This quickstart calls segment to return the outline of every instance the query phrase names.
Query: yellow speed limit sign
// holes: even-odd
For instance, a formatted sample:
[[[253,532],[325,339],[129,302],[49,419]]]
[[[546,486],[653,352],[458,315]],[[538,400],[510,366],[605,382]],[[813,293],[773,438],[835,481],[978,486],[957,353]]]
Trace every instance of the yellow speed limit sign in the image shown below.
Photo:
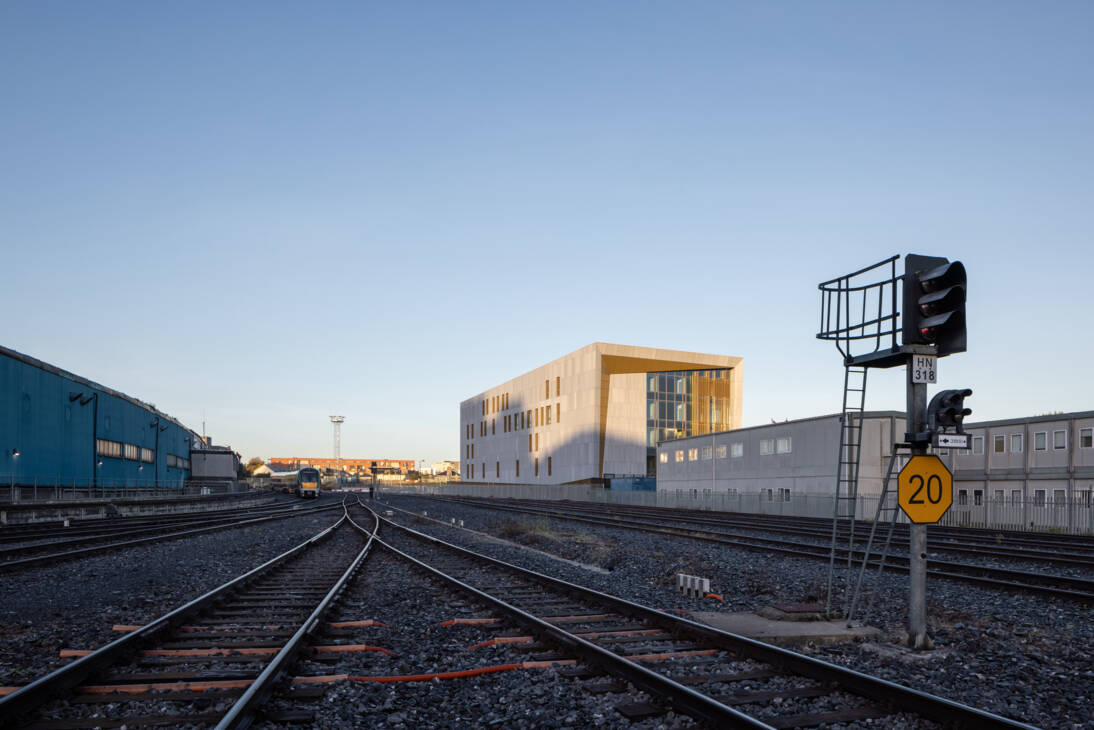
[[[898,502],[901,508],[913,523],[936,523],[952,505],[953,497],[952,474],[936,455],[919,455],[911,458],[901,471],[898,478]]]

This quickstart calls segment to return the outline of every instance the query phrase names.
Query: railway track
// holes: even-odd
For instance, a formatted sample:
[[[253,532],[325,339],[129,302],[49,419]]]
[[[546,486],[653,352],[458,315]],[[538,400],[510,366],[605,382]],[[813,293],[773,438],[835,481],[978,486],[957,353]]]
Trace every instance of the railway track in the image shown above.
[[[0,720],[10,723],[22,718],[24,727],[38,730],[155,725],[245,727],[301,651],[322,652],[325,647],[305,646],[318,630],[323,617],[370,552],[373,536],[350,521],[348,505],[342,504],[343,515],[335,524],[289,551],[141,627],[121,627],[132,631],[98,650],[73,650],[75,661],[0,699]]]
[[[734,534],[695,528],[662,526],[649,521],[615,517],[608,513],[591,514],[568,508],[517,506],[477,500],[445,498],[456,502],[496,510],[550,517],[603,527],[612,527],[696,540],[738,548],[812,559],[829,560],[831,546],[740,534]],[[992,566],[933,559],[928,564],[928,576],[957,580],[995,589],[1020,591],[1094,604],[1094,581],[1081,578],[1031,571],[1009,570]],[[885,570],[897,572],[908,572],[908,557],[890,554],[886,559]],[[857,564],[861,562],[866,552],[855,549],[850,556]],[[848,550],[841,548],[836,551],[837,560],[846,562]],[[878,568],[878,557],[873,552],[869,567]]]
[[[982,530],[978,531],[932,526],[928,547],[932,551],[1050,564],[1094,570],[1094,541],[1081,536],[1055,535],[1036,537],[1023,533]],[[550,510],[563,509],[569,513],[591,517],[625,517],[662,524],[667,522],[686,525],[698,525],[736,531],[728,534],[759,532],[820,540],[827,546],[831,537],[831,520],[765,515],[752,515],[613,505],[566,503],[557,507],[529,500],[514,500],[516,504],[529,509]],[[897,525],[892,542],[893,547],[908,549],[907,525]],[[450,500],[483,506],[499,503],[496,501],[457,497],[443,497]],[[856,540],[865,540],[872,523],[859,521],[855,528]],[[847,538],[847,530],[841,528],[839,535],[843,539]],[[879,525],[879,530],[887,529],[887,525]]]
[[[730,633],[490,558],[379,518],[392,528],[380,544],[522,628],[521,632],[497,636],[493,641],[508,643],[525,642],[546,652],[541,660],[575,658],[582,664],[570,673],[576,678],[596,680],[585,688],[594,692],[622,692],[630,686],[644,692],[649,701],[628,703],[615,709],[632,720],[656,717],[672,709],[714,727],[757,728],[793,728],[872,719],[892,723],[920,718],[956,728],[1026,728],[1030,726],[938,697]]]
[[[93,537],[78,537],[71,540],[60,540],[27,546],[11,547],[0,550],[0,573],[27,569],[63,561],[95,556],[107,551],[119,550],[142,545],[196,536],[224,530],[240,528],[271,521],[303,516],[323,511],[341,509],[337,503],[327,505],[288,509],[243,519],[224,517],[220,519],[175,523],[165,528],[139,528],[135,530],[118,530]]]

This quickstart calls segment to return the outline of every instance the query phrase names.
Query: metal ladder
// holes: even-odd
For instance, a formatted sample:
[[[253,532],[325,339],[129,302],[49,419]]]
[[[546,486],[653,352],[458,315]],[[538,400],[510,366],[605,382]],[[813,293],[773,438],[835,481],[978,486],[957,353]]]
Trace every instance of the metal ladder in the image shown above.
[[[856,608],[863,593],[863,585],[868,563],[871,558],[876,533],[879,526],[887,521],[888,525],[884,542],[877,560],[877,572],[873,582],[873,588],[868,591],[869,600],[863,614],[863,622],[868,621],[877,595],[881,576],[884,570],[894,531],[900,512],[896,491],[889,491],[894,468],[899,461],[902,467],[908,456],[896,453],[898,448],[908,445],[894,443],[874,518],[864,552],[855,587],[845,617],[848,626],[853,621]]]
[[[846,523],[845,531],[848,537],[847,562],[848,589],[852,570],[858,483],[866,386],[868,370],[865,366],[855,366],[848,364],[845,368],[844,386],[840,424],[840,442],[838,455],[829,566],[827,582],[825,616],[831,615],[835,580],[836,558],[841,523]],[[845,601],[849,601],[850,591],[845,589]]]

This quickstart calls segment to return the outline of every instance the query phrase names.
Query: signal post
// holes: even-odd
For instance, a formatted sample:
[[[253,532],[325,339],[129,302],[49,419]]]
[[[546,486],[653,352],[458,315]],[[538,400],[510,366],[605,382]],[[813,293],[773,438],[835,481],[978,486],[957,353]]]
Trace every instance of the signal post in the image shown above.
[[[926,593],[926,524],[937,522],[952,504],[952,475],[937,456],[927,455],[928,447],[968,448],[968,437],[962,430],[963,417],[971,413],[962,402],[973,391],[966,389],[941,391],[927,404],[927,384],[937,382],[937,358],[966,351],[966,273],[963,263],[944,258],[909,254],[905,257],[903,275],[897,275],[898,255],[862,270],[819,284],[822,295],[821,330],[816,337],[836,342],[849,374],[852,368],[877,368],[906,367],[906,430],[904,446],[910,450],[911,458],[898,477],[898,504],[910,520],[908,644],[916,650],[933,646],[927,631]],[[889,268],[889,277],[860,284],[862,277],[875,276]],[[841,473],[837,475],[836,520],[839,516]],[[844,430],[855,414],[847,412],[845,386]],[[853,349],[872,344],[874,350],[855,354]],[[841,470],[845,451],[841,436]],[[835,552],[836,529],[833,525],[833,556]],[[902,285],[902,297],[897,295],[898,283]]]

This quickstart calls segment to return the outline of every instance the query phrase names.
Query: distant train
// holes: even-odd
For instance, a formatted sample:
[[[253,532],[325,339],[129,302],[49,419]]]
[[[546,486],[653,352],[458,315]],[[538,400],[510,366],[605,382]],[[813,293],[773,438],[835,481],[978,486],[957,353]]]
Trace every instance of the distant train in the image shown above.
[[[321,478],[318,469],[310,467],[304,467],[295,471],[274,473],[270,478],[271,485],[274,490],[294,494],[301,497],[312,498],[317,498],[321,490]]]

